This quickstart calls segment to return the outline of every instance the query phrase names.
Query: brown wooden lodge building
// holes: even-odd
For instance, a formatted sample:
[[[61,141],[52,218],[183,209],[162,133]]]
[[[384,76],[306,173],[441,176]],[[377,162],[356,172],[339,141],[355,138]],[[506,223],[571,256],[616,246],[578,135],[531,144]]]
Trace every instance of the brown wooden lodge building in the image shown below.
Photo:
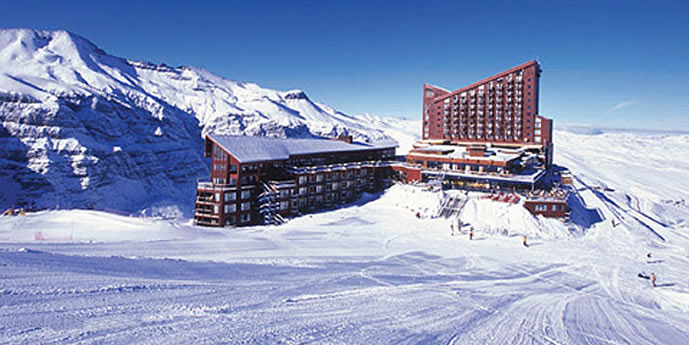
[[[359,197],[362,192],[379,190],[391,183],[391,161],[395,156],[396,145],[369,145],[352,143],[351,137],[336,140],[322,139],[303,139],[207,135],[205,142],[205,158],[211,158],[210,182],[198,182],[195,206],[195,224],[210,226],[239,226],[255,224],[278,224],[284,222],[285,218],[352,201]]]

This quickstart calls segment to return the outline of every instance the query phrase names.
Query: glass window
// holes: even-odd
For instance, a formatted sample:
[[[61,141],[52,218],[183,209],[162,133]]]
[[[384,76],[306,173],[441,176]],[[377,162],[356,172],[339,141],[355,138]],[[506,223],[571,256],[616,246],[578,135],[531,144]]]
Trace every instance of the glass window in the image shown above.
[[[251,209],[251,203],[249,202],[243,202],[241,205],[241,210],[243,211],[247,211]]]
[[[244,199],[249,199],[251,196],[251,191],[249,190],[243,190],[241,193],[241,198]]]

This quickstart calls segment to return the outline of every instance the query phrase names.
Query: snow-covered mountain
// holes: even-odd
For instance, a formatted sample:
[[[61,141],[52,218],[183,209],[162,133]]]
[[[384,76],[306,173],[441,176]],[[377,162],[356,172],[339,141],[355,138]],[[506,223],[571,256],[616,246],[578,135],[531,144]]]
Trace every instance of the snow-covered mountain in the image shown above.
[[[417,125],[412,132],[403,120],[388,119],[370,115],[352,116],[311,100],[300,90],[282,92],[263,88],[255,84],[232,81],[195,67],[174,67],[124,59],[110,55],[83,37],[66,31],[13,30],[0,30],[0,176],[0,206],[27,203],[43,206],[112,208],[131,212],[150,207],[191,205],[195,180],[208,176],[207,166],[202,157],[202,138],[206,133],[291,137],[304,137],[352,135],[355,140],[368,142],[393,140],[386,132],[391,131],[407,146],[414,139]]]

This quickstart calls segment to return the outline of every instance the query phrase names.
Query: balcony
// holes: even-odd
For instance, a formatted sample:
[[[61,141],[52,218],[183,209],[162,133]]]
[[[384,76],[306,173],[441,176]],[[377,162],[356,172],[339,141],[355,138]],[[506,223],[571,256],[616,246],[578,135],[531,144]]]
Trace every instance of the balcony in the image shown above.
[[[197,218],[194,220],[195,225],[214,226],[219,226],[220,224],[218,220],[217,219]]]
[[[197,182],[197,190],[214,191],[212,192],[219,191],[231,191],[236,190],[236,185],[232,184],[217,184],[210,182],[205,181],[203,182]]]
[[[214,217],[220,217],[217,215],[213,215],[213,210],[212,208],[208,208],[198,207],[194,209],[195,215],[200,215]]]
[[[210,203],[214,202],[214,199],[213,194],[207,193],[204,194],[198,194],[196,200],[197,202],[201,202]]]

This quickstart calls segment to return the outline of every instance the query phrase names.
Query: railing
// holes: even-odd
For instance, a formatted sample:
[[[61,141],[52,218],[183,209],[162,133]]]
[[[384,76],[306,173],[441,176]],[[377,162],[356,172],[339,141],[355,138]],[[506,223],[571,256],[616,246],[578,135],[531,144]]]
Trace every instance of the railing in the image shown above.
[[[562,189],[556,189],[549,191],[542,190],[535,192],[530,192],[526,194],[527,201],[565,201],[569,195],[569,191]]]
[[[294,173],[302,173],[325,172],[339,170],[344,170],[352,168],[364,168],[381,167],[385,167],[390,166],[396,162],[390,161],[365,161],[361,162],[356,162],[335,164],[318,166],[304,167],[291,167],[287,168],[288,171]]]
[[[216,184],[211,182],[207,182],[203,181],[205,182],[197,182],[197,189],[207,190],[218,191],[223,191],[236,190],[236,185],[222,184]]]
[[[269,180],[265,182],[269,184],[269,185],[280,188],[281,187],[293,187],[296,185],[296,181],[293,179],[289,179],[291,180]]]
[[[209,219],[195,219],[194,222],[197,225],[211,225],[215,226],[216,225],[220,225],[219,221],[218,221],[214,219],[213,220]]]
[[[209,216],[213,214],[213,210],[211,209],[199,208],[195,208],[195,214],[200,214],[205,216]]]
[[[206,197],[200,196],[199,195],[196,199],[197,202],[208,202],[213,203],[214,201],[214,200],[213,196]]]

